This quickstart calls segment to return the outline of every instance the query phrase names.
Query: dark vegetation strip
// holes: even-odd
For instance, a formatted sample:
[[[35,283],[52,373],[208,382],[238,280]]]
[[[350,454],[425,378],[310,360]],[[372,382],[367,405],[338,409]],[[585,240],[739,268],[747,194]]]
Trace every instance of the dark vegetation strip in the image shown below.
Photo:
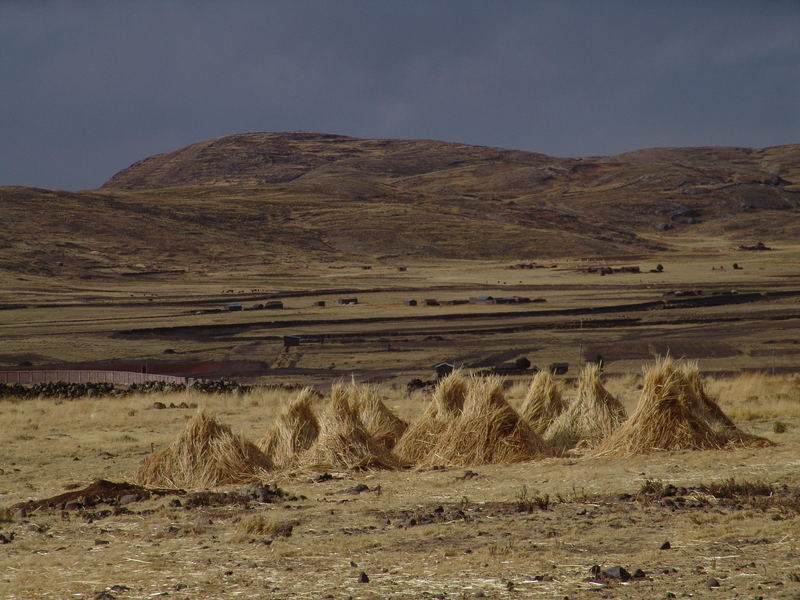
[[[152,337],[166,337],[171,339],[194,338],[199,334],[204,336],[225,337],[261,328],[284,329],[305,326],[338,325],[384,323],[447,321],[536,317],[593,315],[660,310],[683,309],[740,304],[791,296],[800,296],[800,291],[786,291],[694,297],[682,300],[661,300],[608,306],[528,311],[505,311],[489,313],[462,313],[431,315],[418,315],[399,317],[377,317],[307,320],[259,321],[238,324],[181,326],[131,329],[118,331],[113,336],[125,338]],[[521,331],[526,329],[551,328],[602,327],[606,322],[615,327],[636,323],[637,319],[611,319],[600,321],[579,321],[557,327],[551,325],[510,326],[506,328],[493,328],[484,331],[489,332]],[[472,330],[472,334],[483,330]]]

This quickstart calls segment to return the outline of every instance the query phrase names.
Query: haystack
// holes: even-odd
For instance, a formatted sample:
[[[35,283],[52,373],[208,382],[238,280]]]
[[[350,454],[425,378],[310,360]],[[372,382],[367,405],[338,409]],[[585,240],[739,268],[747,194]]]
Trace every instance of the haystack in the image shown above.
[[[149,456],[138,469],[135,479],[140,485],[185,488],[202,488],[257,480],[273,467],[271,461],[257,446],[238,435],[233,434],[229,427],[220,423],[203,411],[198,411],[171,445]]]
[[[350,383],[350,396],[358,412],[359,417],[365,428],[372,438],[388,450],[392,450],[408,427],[407,423],[399,417],[380,400],[374,387]]]
[[[600,380],[598,365],[591,363],[585,366],[579,376],[577,397],[556,419],[545,432],[544,439],[551,444],[559,454],[577,447],[586,448],[594,447],[610,434],[625,421],[627,415],[623,406],[605,389]]]
[[[519,411],[521,417],[526,420],[537,434],[543,435],[552,422],[566,409],[566,403],[563,399],[561,391],[549,370],[541,370],[533,378]]]
[[[401,463],[394,455],[370,436],[359,417],[348,387],[342,384],[337,384],[332,387],[330,404],[320,418],[320,431],[318,437],[309,449],[298,458],[301,465],[312,468],[353,470],[372,469],[391,469],[400,467]]]
[[[302,389],[277,418],[264,437],[258,443],[259,448],[271,459],[275,467],[286,467],[296,455],[308,449],[316,439],[319,433],[319,424],[311,405],[317,394],[314,389],[307,387]]]
[[[685,376],[694,396],[700,403],[704,407],[704,411],[708,414],[710,421],[715,429],[737,429],[735,424],[721,409],[717,403],[709,396],[705,390],[697,362],[685,362],[680,365],[681,373]]]
[[[450,420],[429,453],[416,464],[420,467],[439,465],[460,466],[519,462],[547,456],[549,451],[545,443],[508,403],[504,397],[502,377],[493,376],[485,378],[473,377],[469,379],[467,393],[462,413]]]
[[[431,401],[418,419],[409,426],[394,448],[394,453],[402,460],[408,464],[416,464],[431,452],[437,442],[438,438],[450,422],[461,414],[467,394],[468,382],[461,371],[456,369],[439,381],[434,390]]]
[[[718,449],[737,446],[766,446],[771,444],[768,440],[742,432],[724,414],[714,400],[705,394],[699,374],[687,376],[687,372],[674,364],[670,358],[660,359],[646,370],[641,397],[630,419],[594,450],[595,456],[628,456],[661,450],[698,449]]]

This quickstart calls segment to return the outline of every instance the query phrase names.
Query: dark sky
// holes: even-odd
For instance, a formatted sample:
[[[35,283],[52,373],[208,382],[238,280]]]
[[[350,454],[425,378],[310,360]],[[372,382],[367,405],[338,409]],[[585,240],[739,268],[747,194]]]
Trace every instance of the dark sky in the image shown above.
[[[522,149],[562,156],[610,154],[652,146],[729,145],[757,147],[800,142],[800,0],[648,1],[495,1],[445,0],[229,1],[0,0],[0,185],[26,185],[64,189],[92,188],[137,160],[202,140],[238,132],[305,130],[369,137],[428,138]]]

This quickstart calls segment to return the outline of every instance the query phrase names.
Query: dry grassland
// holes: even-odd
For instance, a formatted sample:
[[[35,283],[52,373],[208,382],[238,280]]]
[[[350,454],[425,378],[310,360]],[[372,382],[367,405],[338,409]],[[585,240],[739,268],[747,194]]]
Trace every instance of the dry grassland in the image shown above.
[[[318,471],[300,466],[268,477],[288,494],[274,502],[227,503],[224,497],[208,497],[205,505],[192,506],[187,495],[164,495],[114,508],[102,505],[82,510],[36,510],[22,517],[9,510],[1,511],[0,534],[13,538],[0,556],[0,595],[4,598],[283,598],[661,598],[665,597],[796,598],[800,588],[800,480],[797,469],[800,446],[800,380],[797,376],[744,375],[706,380],[706,389],[720,394],[720,405],[744,431],[772,439],[774,447],[729,450],[664,452],[626,458],[548,458],[514,464],[414,470],[342,471],[320,479]],[[131,396],[118,399],[87,399],[58,403],[46,399],[0,403],[1,507],[84,487],[96,478],[130,482],[144,458],[171,443],[195,411],[151,408],[155,396]],[[259,441],[296,393],[261,390],[245,396],[204,396],[190,392],[157,398],[166,403],[195,403],[248,440]],[[375,389],[386,405],[406,421],[414,421],[429,401],[420,393],[410,396],[388,385]],[[607,378],[604,386],[631,411],[638,395],[639,373]],[[611,579],[595,580],[592,566],[642,569],[643,576],[624,583]],[[505,394],[514,407],[522,405],[529,381],[513,385]],[[327,400],[315,398],[310,404],[317,414],[323,413]],[[573,399],[577,388],[562,383],[565,398]],[[242,484],[217,489],[237,493]],[[359,582],[362,570],[370,581]],[[752,410],[755,395],[761,402]]]

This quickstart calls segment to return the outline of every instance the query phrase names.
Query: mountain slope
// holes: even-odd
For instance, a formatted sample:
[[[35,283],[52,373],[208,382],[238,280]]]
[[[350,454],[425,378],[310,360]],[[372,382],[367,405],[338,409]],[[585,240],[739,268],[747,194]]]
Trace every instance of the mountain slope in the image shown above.
[[[303,132],[244,134],[223,137],[145,159],[120,172],[96,191],[71,192],[9,187],[0,188],[0,267],[12,271],[70,275],[164,269],[212,270],[243,265],[286,263],[334,259],[489,258],[508,259],[653,253],[668,248],[681,236],[724,237],[734,241],[797,239],[800,235],[800,145],[761,149],[707,147],[647,149],[609,157],[571,159],[526,152],[425,140],[370,140]]]

